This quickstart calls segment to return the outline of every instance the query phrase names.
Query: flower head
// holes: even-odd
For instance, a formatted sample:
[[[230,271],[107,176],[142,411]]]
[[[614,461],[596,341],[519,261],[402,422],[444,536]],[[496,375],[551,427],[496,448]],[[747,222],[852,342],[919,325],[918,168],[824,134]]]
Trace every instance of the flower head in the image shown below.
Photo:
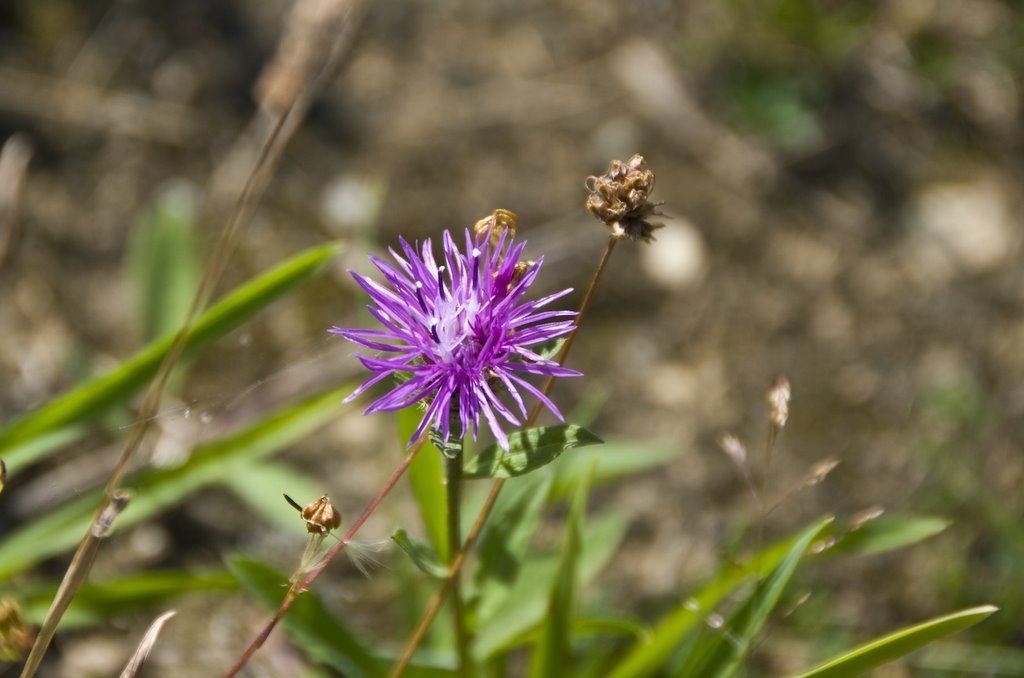
[[[380,354],[356,356],[367,368],[376,373],[345,400],[352,400],[377,382],[401,372],[411,376],[371,405],[364,412],[399,410],[419,401],[426,401],[426,412],[410,442],[417,439],[429,425],[438,430],[446,441],[452,432],[461,437],[472,431],[475,440],[482,418],[505,450],[509,444],[498,418],[519,427],[527,416],[521,392],[533,395],[561,419],[559,410],[544,394],[525,379],[524,375],[579,376],[578,372],[566,369],[529,348],[572,331],[574,311],[539,310],[572,291],[567,289],[535,301],[522,300],[539,272],[543,259],[524,269],[519,260],[526,243],[514,244],[505,232],[492,241],[488,232],[474,236],[466,230],[464,253],[446,230],[443,235],[444,255],[440,265],[435,259],[430,239],[414,246],[400,238],[401,253],[390,250],[397,267],[375,257],[369,257],[383,275],[386,285],[350,272],[374,303],[367,308],[384,329],[333,329],[329,330]],[[498,395],[504,392],[515,407],[508,405]],[[462,431],[450,431],[453,421]]]
[[[586,204],[588,210],[607,225],[611,230],[612,237],[620,240],[626,238],[648,242],[653,240],[653,231],[664,225],[650,222],[650,216],[663,216],[658,208],[661,203],[651,203],[649,197],[654,187],[655,174],[647,168],[645,158],[635,153],[628,161],[613,160],[606,174],[588,177],[586,185],[589,193]]]

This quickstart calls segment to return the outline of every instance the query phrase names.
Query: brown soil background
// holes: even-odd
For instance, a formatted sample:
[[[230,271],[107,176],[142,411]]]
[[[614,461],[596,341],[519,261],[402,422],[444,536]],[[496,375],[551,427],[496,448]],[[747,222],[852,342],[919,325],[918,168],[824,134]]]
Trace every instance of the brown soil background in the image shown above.
[[[346,248],[330,271],[198,358],[159,423],[192,440],[214,437],[301,394],[360,375],[349,346],[325,336],[327,326],[364,324],[361,295],[344,270],[368,270],[365,255],[397,241],[466,227],[499,206],[517,212],[530,256],[547,258],[538,289],[583,288],[606,241],[603,226],[584,211],[584,179],[639,151],[657,175],[655,194],[669,218],[653,244],[620,244],[569,362],[588,376],[555,387],[567,412],[584,401],[601,405],[593,429],[606,438],[665,442],[680,451],[668,466],[595,493],[594,509],[625,511],[632,521],[626,544],[591,593],[651,621],[712,572],[739,527],[759,521],[746,487],[714,442],[722,432],[735,431],[758,457],[767,427],[764,390],[780,372],[793,383],[792,415],[771,463],[771,485],[779,496],[825,456],[843,462],[821,485],[793,494],[764,522],[767,537],[781,536],[826,512],[847,516],[877,504],[890,513],[936,513],[954,521],[942,536],[899,553],[811,567],[798,584],[813,594],[803,611],[776,625],[750,662],[752,674],[777,675],[807,665],[821,639],[853,641],[958,607],[991,601],[1005,610],[976,633],[978,643],[1024,644],[1021,594],[1024,377],[1024,276],[1020,262],[1022,10],[1009,2],[912,0],[871,3],[782,1],[762,10],[743,2],[455,2],[371,5],[345,68],[310,112],[232,260],[224,289],[309,246],[338,238]],[[252,85],[273,53],[291,3],[17,0],[0,5],[0,138],[21,133],[34,149],[3,255],[0,284],[0,416],[7,420],[131,354],[143,341],[134,279],[125,261],[134,230],[169,184],[192,192],[201,205],[211,177],[253,114]],[[211,489],[163,518],[115,537],[97,565],[96,577],[169,566],[216,566],[226,553],[241,549],[288,567],[302,536],[275,534],[230,494]],[[346,516],[358,513],[395,464],[397,444],[390,421],[346,406],[333,426],[284,455],[331,493]],[[213,675],[236,657],[264,613],[242,597],[198,596],[184,600],[157,647],[150,675]],[[108,427],[45,467],[12,479],[1,506],[7,528],[105,476],[116,453],[117,427]],[[387,568],[367,580],[338,564],[323,588],[358,629],[394,643],[394,588]],[[60,636],[47,666],[50,675],[111,674],[123,660],[145,622],[135,618],[106,629]],[[383,539],[398,525],[416,525],[407,497],[396,497],[367,525],[366,539]],[[293,675],[297,661],[278,634],[250,675]],[[208,250],[219,225],[200,222],[198,238]],[[57,578],[67,562],[59,558],[34,574]],[[932,675],[910,662],[887,675]]]

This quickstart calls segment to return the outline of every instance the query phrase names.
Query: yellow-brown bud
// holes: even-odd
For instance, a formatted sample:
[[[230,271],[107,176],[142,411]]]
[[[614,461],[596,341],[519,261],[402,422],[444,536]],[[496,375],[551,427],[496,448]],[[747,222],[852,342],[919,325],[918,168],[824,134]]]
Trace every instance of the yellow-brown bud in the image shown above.
[[[498,208],[492,214],[477,221],[472,229],[477,236],[481,236],[489,233],[489,239],[492,246],[496,246],[502,235],[507,232],[510,238],[514,238],[517,234],[518,218],[516,214],[508,210]]]
[[[306,522],[307,531],[313,534],[326,534],[340,526],[342,517],[333,505],[328,496],[324,495],[318,499],[302,507],[289,496],[284,495],[287,502],[299,511],[302,517]]]

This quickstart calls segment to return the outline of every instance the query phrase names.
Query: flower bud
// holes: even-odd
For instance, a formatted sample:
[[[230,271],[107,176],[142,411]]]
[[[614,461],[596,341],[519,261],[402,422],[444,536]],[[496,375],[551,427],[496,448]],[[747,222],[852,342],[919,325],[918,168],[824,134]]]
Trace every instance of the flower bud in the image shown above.
[[[473,233],[479,237],[489,233],[489,240],[492,247],[497,247],[502,235],[507,232],[509,238],[513,238],[517,235],[518,217],[514,212],[498,208],[492,214],[477,221],[473,227]]]
[[[325,495],[303,507],[287,495],[283,495],[287,502],[299,511],[302,517],[306,522],[307,531],[313,534],[326,534],[340,526],[342,518],[341,514],[335,508],[329,498]]]

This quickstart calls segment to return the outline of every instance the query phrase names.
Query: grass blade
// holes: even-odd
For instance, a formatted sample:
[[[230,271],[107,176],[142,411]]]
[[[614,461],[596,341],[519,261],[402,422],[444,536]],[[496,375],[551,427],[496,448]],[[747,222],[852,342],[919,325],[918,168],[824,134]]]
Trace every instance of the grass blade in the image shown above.
[[[948,635],[972,626],[985,619],[999,609],[993,606],[987,605],[963,610],[927,621],[895,632],[871,641],[837,657],[802,675],[798,678],[843,678],[861,675],[881,665],[894,660]]]
[[[546,612],[548,595],[558,571],[558,557],[551,555],[529,557],[524,560],[518,577],[502,602],[486,620],[480,619],[474,641],[474,656],[482,661],[514,645],[519,637],[540,625]],[[615,512],[588,521],[583,533],[579,580],[584,585],[596,576],[613,555],[625,533],[626,519]]]
[[[173,341],[173,336],[168,336],[147,346],[112,371],[51,400],[40,408],[13,421],[0,431],[0,452],[12,473],[26,466],[29,459],[38,460],[42,454],[30,455],[32,441],[55,430],[96,418],[115,404],[126,399],[154,376]],[[257,312],[319,271],[340,246],[331,244],[312,249],[289,260],[232,292],[201,315],[189,333],[185,345],[186,356],[234,329]]]
[[[320,394],[262,419],[259,423],[241,432],[197,448],[187,462],[177,468],[149,469],[128,478],[124,486],[134,488],[135,497],[117,521],[115,531],[121,530],[149,518],[178,503],[200,487],[222,481],[242,465],[251,463],[297,441],[335,416],[339,409],[339,403],[349,391],[347,386]],[[86,493],[42,516],[10,534],[0,542],[0,582],[45,558],[74,547],[91,523],[101,490],[97,489]]]
[[[198,287],[200,278],[200,266],[194,234],[195,222],[195,197],[189,187],[183,184],[177,184],[163,191],[157,198],[151,211],[135,228],[129,254],[129,262],[138,292],[143,335],[148,340],[171,334],[179,328],[185,319],[193,296]]]
[[[754,577],[764,576],[778,565],[799,537],[790,537],[767,547],[748,558],[746,566],[724,568],[711,582],[664,617],[645,640],[636,644],[610,674],[612,678],[632,678],[652,675],[662,667],[693,627],[702,621],[702,611],[714,609],[728,593]],[[814,557],[830,557],[836,555],[868,555],[910,545],[942,530],[949,523],[937,517],[923,516],[908,518],[883,516],[854,529],[843,532],[829,525],[822,531],[822,537],[838,537],[837,544]],[[856,536],[862,530],[869,528],[862,536]]]
[[[60,630],[80,629],[108,622],[113,617],[161,606],[178,597],[197,592],[229,592],[238,588],[234,578],[226,572],[195,573],[180,571],[155,571],[101,582],[83,584],[61,621]],[[21,587],[11,592],[20,604],[25,620],[38,626],[44,618],[56,591],[56,584],[41,586]]]
[[[531,675],[552,678],[563,675],[566,669],[571,663],[571,637],[572,619],[575,614],[579,583],[579,568],[578,564],[581,548],[581,537],[589,488],[589,482],[581,482],[574,495],[567,522],[557,571],[548,599],[547,613],[534,654]]]
[[[754,638],[760,630],[775,607],[810,545],[833,519],[828,516],[812,526],[799,536],[778,565],[767,578],[761,581],[744,603],[732,614],[722,631],[716,631],[699,645],[677,676],[712,676],[724,678],[733,674],[748,650]]]

